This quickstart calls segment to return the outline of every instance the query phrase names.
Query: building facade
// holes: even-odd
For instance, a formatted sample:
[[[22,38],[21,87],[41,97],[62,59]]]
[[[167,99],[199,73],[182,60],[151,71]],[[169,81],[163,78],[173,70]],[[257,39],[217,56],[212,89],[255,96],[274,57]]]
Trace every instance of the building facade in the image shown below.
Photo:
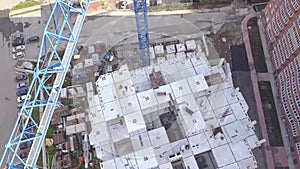
[[[300,47],[300,9],[300,0],[270,0],[266,7],[263,11],[265,31],[271,59],[277,80],[277,84],[279,92],[279,100],[281,101],[283,114],[284,114],[292,136],[294,141],[294,147],[298,155],[298,163],[299,165],[300,153],[300,53],[299,55]]]

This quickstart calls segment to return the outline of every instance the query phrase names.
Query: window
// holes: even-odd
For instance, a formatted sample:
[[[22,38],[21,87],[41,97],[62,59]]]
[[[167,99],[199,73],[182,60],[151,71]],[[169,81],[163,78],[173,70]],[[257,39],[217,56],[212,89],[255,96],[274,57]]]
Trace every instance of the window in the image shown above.
[[[277,28],[275,23],[275,19],[273,18],[272,22],[272,26],[276,36],[280,35],[279,34],[279,32]]]
[[[300,15],[298,15],[297,23],[299,28],[300,28]]]
[[[282,19],[286,25],[288,22],[288,20],[286,14],[285,14],[283,6],[280,6],[280,12]]]
[[[286,57],[289,58],[290,56],[290,52],[287,46],[287,44],[286,37],[283,35],[282,39],[284,50],[286,54]]]
[[[289,31],[288,30],[286,34],[289,42],[289,45],[293,54],[295,52],[295,48],[293,43],[291,35]]]
[[[293,12],[291,9],[290,4],[289,6],[288,0],[285,0],[286,11],[287,11],[289,16],[292,17],[294,13]]]
[[[279,13],[276,13],[276,20],[280,30],[284,29],[283,28],[283,26],[279,16]]]
[[[300,41],[298,31],[295,25],[295,23],[293,23],[292,28],[296,41],[297,48],[298,47],[300,47]]]
[[[270,25],[269,24],[267,28],[268,32],[268,35],[272,43],[273,42],[275,41],[273,33],[272,33]]]
[[[277,48],[278,48],[281,61],[281,64],[285,62],[285,58],[282,50],[281,42],[279,41],[278,45],[277,43]]]
[[[298,10],[299,6],[296,0],[291,0],[293,8],[296,10]]]
[[[273,50],[273,53],[274,61],[276,69],[278,69],[280,66],[280,62],[278,58],[277,50],[276,45]]]

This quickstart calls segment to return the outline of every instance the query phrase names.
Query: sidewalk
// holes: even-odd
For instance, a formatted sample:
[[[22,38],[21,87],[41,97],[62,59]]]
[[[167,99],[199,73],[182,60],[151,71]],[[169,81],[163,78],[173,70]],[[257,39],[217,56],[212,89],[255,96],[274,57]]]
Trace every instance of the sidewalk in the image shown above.
[[[20,2],[24,2],[26,0],[0,0],[0,10],[10,9],[14,6],[20,3]]]
[[[275,165],[273,156],[272,151],[270,148],[270,144],[267,131],[263,109],[260,94],[258,85],[257,80],[258,82],[257,74],[255,69],[254,62],[249,39],[248,30],[247,24],[250,19],[254,17],[258,17],[253,13],[252,13],[248,15],[242,20],[242,24],[241,26],[242,28],[243,38],[245,45],[248,61],[248,62],[250,69],[250,74],[253,88],[257,107],[257,112],[259,116],[259,122],[261,127],[263,138],[265,138],[266,142],[264,143],[264,147],[268,169],[274,169]]]
[[[41,15],[42,6],[43,4],[39,5],[38,5],[30,7],[17,10],[13,10],[9,12],[9,16],[12,17],[25,17],[23,16],[27,17],[25,16],[32,17],[40,17]],[[22,14],[23,13],[25,14]]]

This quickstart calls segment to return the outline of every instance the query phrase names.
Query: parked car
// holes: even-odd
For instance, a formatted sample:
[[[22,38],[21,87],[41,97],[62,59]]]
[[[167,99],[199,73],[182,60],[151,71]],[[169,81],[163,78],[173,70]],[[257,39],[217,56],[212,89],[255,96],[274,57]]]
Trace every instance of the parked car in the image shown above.
[[[12,46],[14,47],[22,45],[25,45],[25,43],[24,39],[17,39],[12,41]]]
[[[39,42],[40,39],[39,36],[33,36],[29,38],[28,37],[27,42],[28,44],[36,42]]]
[[[116,4],[116,8],[121,9],[126,9],[128,6],[128,2],[126,1],[120,1],[120,2]]]
[[[28,153],[29,152],[25,151],[19,154],[20,158],[25,159],[23,158],[27,158],[28,154]]]
[[[17,97],[17,102],[20,103],[25,101],[26,95],[22,95],[22,96]],[[31,99],[31,95],[29,95],[28,98],[29,101]]]
[[[20,109],[22,108],[23,104],[24,103],[19,103],[18,105],[17,103],[17,108]]]
[[[28,88],[24,89],[23,89],[16,92],[16,95],[19,96],[26,95],[28,92]]]
[[[17,81],[15,82],[24,81],[22,80],[27,80],[28,76],[24,74],[19,74],[21,75],[16,76],[15,80]]]
[[[16,87],[18,89],[23,88],[28,86],[27,83],[28,82],[20,82],[22,83],[18,83]]]
[[[19,147],[21,150],[25,149],[31,146],[33,144],[30,142],[23,142],[25,143],[21,143]]]
[[[12,49],[12,52],[15,53],[20,51],[24,51],[25,49],[25,45],[19,45],[21,46],[17,46]]]
[[[105,60],[110,62],[114,60],[114,55],[108,54],[107,53],[104,57],[104,61]]]
[[[25,52],[23,51],[22,51],[12,54],[12,57],[14,60],[25,56]]]
[[[14,41],[18,39],[23,39],[24,41],[24,37],[23,34],[17,34],[15,35],[14,35],[12,40]]]

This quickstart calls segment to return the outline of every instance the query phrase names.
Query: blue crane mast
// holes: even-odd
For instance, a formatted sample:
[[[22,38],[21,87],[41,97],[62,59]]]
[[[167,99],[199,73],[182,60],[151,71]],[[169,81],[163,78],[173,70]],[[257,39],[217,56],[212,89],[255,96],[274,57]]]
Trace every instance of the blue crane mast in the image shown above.
[[[138,38],[139,42],[140,52],[142,63],[143,66],[149,66],[150,64],[150,53],[149,48],[150,44],[149,43],[148,24],[147,9],[146,0],[134,0],[134,8],[136,20],[137,29],[138,33]]]
[[[64,82],[73,55],[79,38],[90,2],[90,0],[77,0],[79,3],[74,4],[74,0],[56,0],[45,28],[42,39],[38,56],[38,61],[32,77],[32,82],[29,88],[29,91],[25,98],[8,142],[5,146],[5,150],[0,161],[0,168],[23,168],[21,169],[37,168],[36,163],[49,126],[54,111],[56,106],[60,91]],[[134,0],[134,5],[138,35],[141,57],[143,66],[150,66],[149,42],[146,0]],[[44,110],[40,119],[36,119],[32,113],[40,109]],[[21,150],[23,145],[30,146],[30,151],[23,156],[24,151]],[[53,83],[49,85],[47,81],[54,78],[55,79]],[[54,28],[50,25],[55,25]]]
[[[66,74],[69,69],[71,60],[81,31],[90,2],[90,0],[78,0],[79,3],[74,4],[74,0],[68,0],[64,1],[60,0],[56,0],[44,31],[38,57],[38,61],[32,77],[32,82],[21,109],[19,113],[11,135],[5,147],[5,150],[0,162],[0,168],[37,168],[36,163],[50,123]],[[40,107],[44,110],[42,115],[39,120],[33,117],[33,112],[39,110]],[[20,149],[24,144],[30,146],[30,151],[25,153]],[[48,80],[53,78],[56,80],[50,85],[46,84]],[[50,25],[56,25],[53,27]]]

